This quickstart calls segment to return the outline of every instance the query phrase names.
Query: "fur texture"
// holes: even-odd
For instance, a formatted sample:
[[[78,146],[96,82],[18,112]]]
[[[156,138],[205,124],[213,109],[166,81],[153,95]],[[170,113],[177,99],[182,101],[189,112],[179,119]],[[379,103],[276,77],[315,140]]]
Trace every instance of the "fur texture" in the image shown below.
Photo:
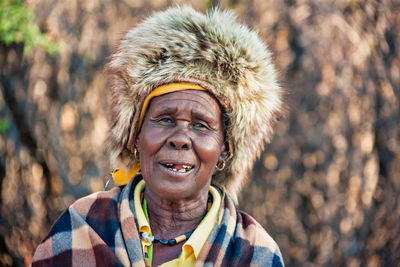
[[[138,114],[145,98],[155,87],[171,82],[184,81],[200,85],[209,90],[220,102],[231,120],[227,134],[231,147],[231,157],[227,162],[224,170],[213,175],[213,183],[225,189],[237,204],[237,195],[256,158],[260,155],[265,143],[269,141],[272,133],[272,125],[276,115],[282,111],[282,90],[278,84],[274,67],[271,61],[271,54],[255,32],[243,25],[236,22],[236,14],[232,11],[211,10],[205,15],[188,6],[168,8],[164,11],[156,13],[129,31],[121,41],[115,53],[111,57],[106,71],[111,75],[113,120],[108,139],[111,163],[116,167],[127,166],[134,163],[133,151],[137,128]]]

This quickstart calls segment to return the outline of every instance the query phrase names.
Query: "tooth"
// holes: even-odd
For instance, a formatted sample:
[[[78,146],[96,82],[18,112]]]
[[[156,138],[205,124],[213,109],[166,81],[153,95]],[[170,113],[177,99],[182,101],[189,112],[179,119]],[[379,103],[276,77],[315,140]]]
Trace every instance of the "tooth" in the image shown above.
[[[172,170],[176,172],[177,171],[179,171],[175,168],[172,168]]]
[[[183,165],[184,168],[190,170],[192,167],[188,165]]]
[[[177,172],[183,173],[186,172],[185,169],[181,169]]]

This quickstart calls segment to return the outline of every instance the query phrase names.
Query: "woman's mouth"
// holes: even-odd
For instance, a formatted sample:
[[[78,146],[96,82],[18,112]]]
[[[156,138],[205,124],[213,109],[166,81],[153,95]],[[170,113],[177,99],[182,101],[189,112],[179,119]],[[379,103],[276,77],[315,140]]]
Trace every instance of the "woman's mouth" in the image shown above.
[[[192,165],[187,164],[183,164],[165,163],[159,163],[170,170],[171,170],[175,172],[182,173],[186,173],[193,169],[195,167]]]

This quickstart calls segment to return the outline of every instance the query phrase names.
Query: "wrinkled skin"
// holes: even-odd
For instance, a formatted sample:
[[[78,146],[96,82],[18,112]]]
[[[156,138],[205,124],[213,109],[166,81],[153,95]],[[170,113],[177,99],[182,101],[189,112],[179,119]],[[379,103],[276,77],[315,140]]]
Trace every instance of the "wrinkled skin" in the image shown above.
[[[140,157],[142,173],[148,187],[159,197],[165,200],[179,200],[196,198],[200,194],[207,192],[216,164],[227,157],[221,118],[222,118],[221,110],[217,101],[206,92],[194,90],[185,90],[160,96],[153,99],[146,114],[142,128],[136,142]],[[167,167],[168,163],[181,172],[177,172]],[[182,170],[185,165],[191,168],[187,173]]]

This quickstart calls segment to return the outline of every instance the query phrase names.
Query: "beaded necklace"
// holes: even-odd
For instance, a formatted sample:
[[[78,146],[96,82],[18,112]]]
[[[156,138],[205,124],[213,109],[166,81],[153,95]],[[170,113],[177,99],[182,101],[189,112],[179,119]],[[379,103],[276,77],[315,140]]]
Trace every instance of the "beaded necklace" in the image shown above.
[[[175,238],[169,239],[162,239],[158,237],[154,236],[148,236],[150,235],[146,232],[140,232],[141,238],[142,239],[146,240],[146,241],[154,244],[155,243],[160,243],[163,245],[169,245],[171,246],[179,243],[186,240],[190,237],[194,230],[193,230],[186,233]]]

